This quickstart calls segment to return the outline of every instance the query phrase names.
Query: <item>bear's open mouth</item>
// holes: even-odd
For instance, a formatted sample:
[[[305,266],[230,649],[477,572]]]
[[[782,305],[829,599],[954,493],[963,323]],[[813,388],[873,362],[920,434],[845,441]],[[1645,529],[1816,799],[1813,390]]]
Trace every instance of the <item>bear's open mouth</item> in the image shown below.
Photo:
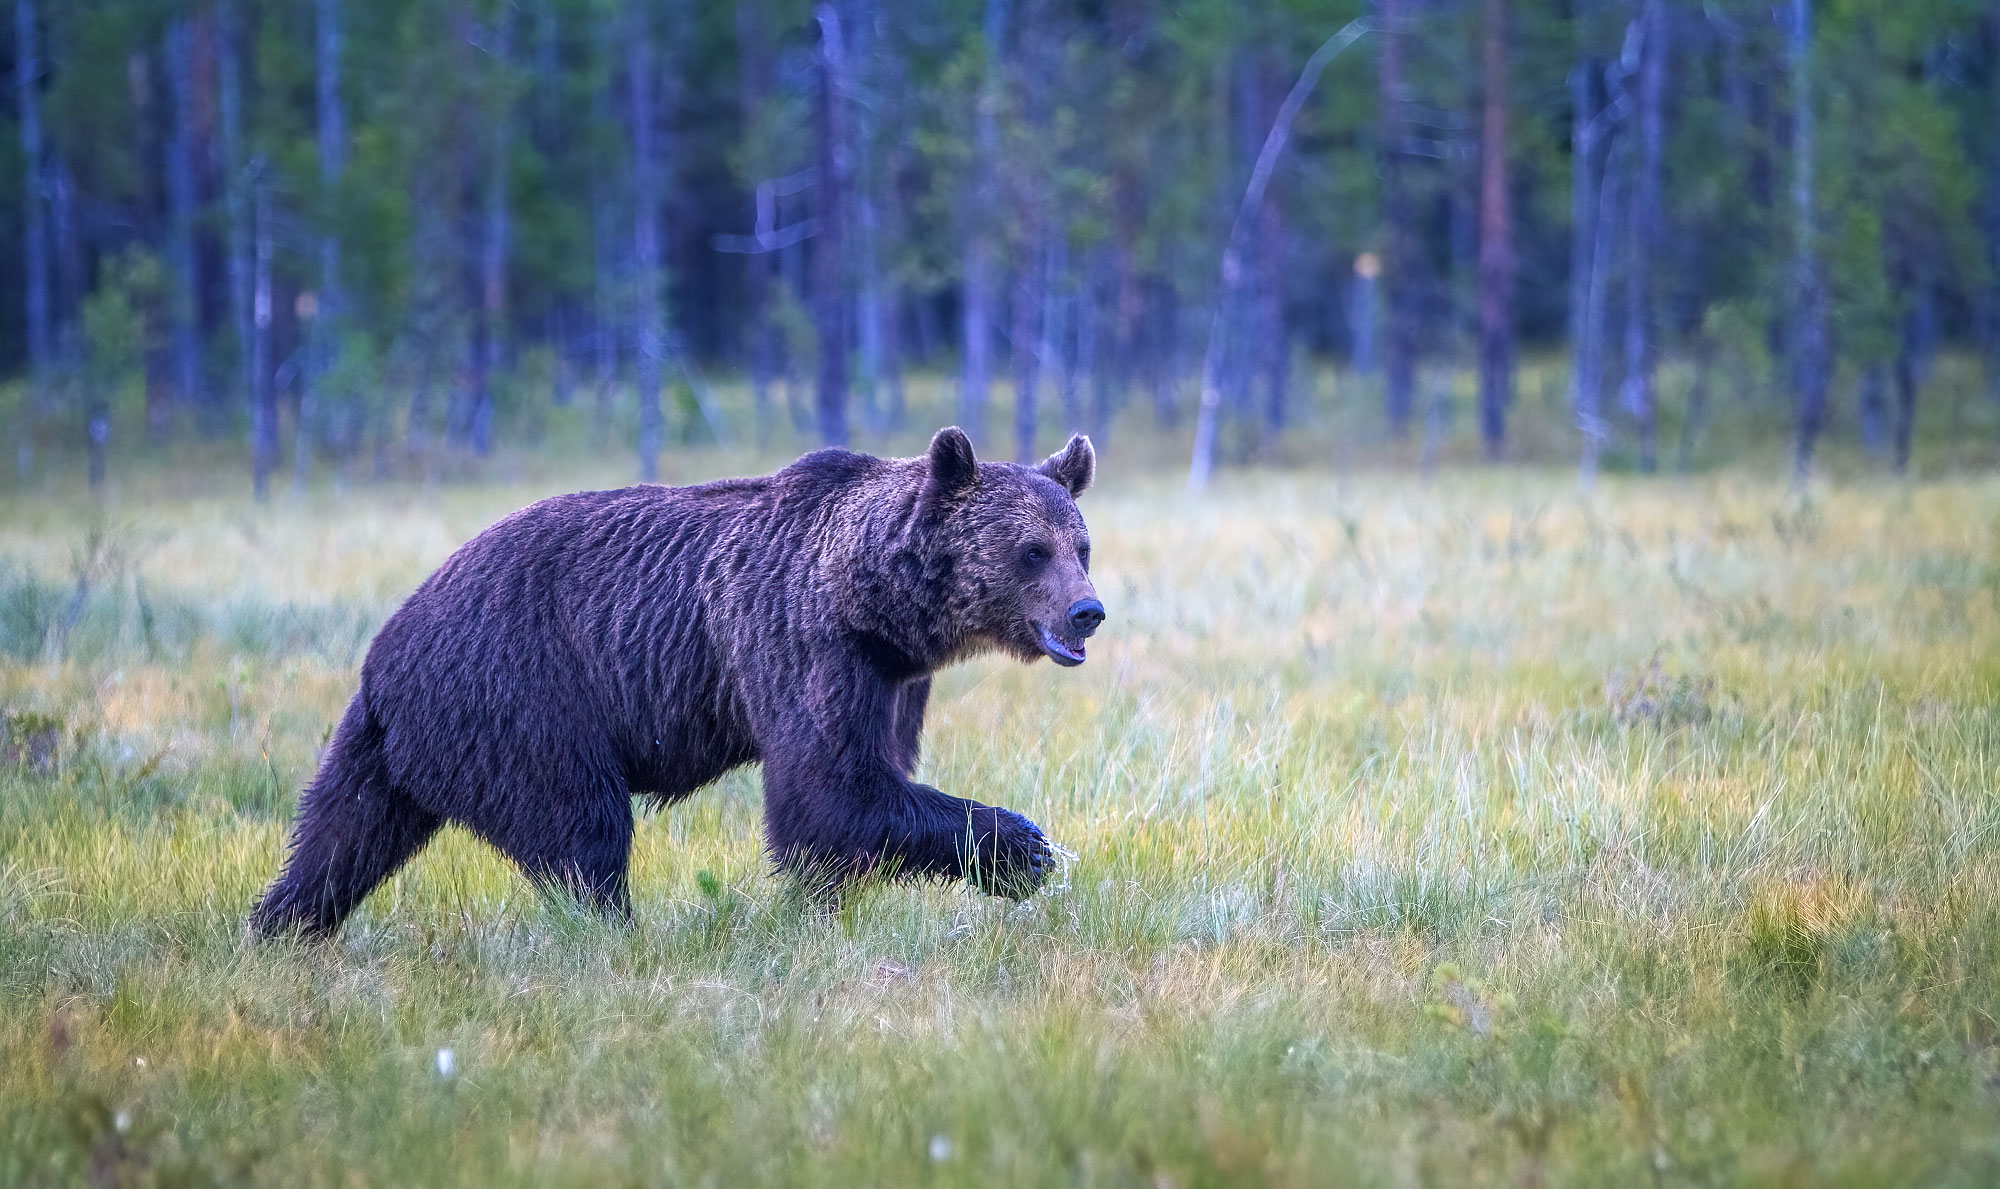
[[[1037,624],[1041,647],[1045,654],[1061,666],[1070,667],[1083,664],[1086,659],[1086,647],[1081,641],[1073,647],[1059,638],[1046,627]]]

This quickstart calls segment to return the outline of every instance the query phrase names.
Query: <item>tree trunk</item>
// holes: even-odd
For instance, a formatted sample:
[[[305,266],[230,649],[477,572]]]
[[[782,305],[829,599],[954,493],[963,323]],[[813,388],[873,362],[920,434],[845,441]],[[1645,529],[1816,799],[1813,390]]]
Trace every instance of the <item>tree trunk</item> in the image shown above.
[[[1791,337],[1797,398],[1795,479],[1802,484],[1810,472],[1814,448],[1824,421],[1830,368],[1829,305],[1817,241],[1814,112],[1812,102],[1812,0],[1792,0],[1789,52],[1794,108],[1792,134],[1793,173],[1792,194],[1795,240],[1793,326]]]
[[[775,328],[770,311],[771,278],[776,259],[769,250],[745,253],[749,373],[757,448],[768,446],[772,425],[770,389],[775,375]],[[738,54],[740,120],[746,139],[755,128],[769,91],[769,49],[765,35],[761,0],[738,0],[734,12]],[[761,193],[756,227],[759,234],[767,234]]]
[[[986,0],[982,27],[984,71],[975,109],[972,203],[968,214],[962,301],[962,374],[960,400],[963,427],[975,443],[984,444],[990,389],[995,250],[990,225],[995,202],[998,146],[997,118],[1002,96],[1002,61],[1009,0]]]
[[[634,313],[637,334],[635,368],[638,405],[638,448],[640,479],[652,483],[659,479],[658,457],[664,435],[660,395],[665,339],[662,293],[660,223],[662,186],[656,123],[655,45],[649,19],[650,5],[641,0],[628,3],[627,60],[628,111],[632,151]]]
[[[1879,458],[1887,452],[1889,445],[1889,416],[1887,396],[1888,369],[1883,363],[1870,363],[1860,375],[1858,396],[1860,437],[1864,451],[1871,456]]]
[[[1638,150],[1629,221],[1631,249],[1628,257],[1625,350],[1626,375],[1622,389],[1623,403],[1637,425],[1640,470],[1651,473],[1657,466],[1657,402],[1655,384],[1658,348],[1653,326],[1658,303],[1652,262],[1664,251],[1661,205],[1664,129],[1664,85],[1668,24],[1663,0],[1641,0],[1644,32],[1637,91]]]
[[[29,370],[29,392],[21,424],[17,429],[17,469],[24,480],[32,470],[36,422],[48,402],[52,355],[49,248],[44,218],[42,127],[40,117],[40,64],[37,52],[37,19],[33,0],[15,0],[17,106],[23,157],[23,276]]]
[[[161,126],[155,57],[166,58],[165,47],[135,46],[126,55],[126,81],[130,104],[131,160],[137,165],[131,197],[131,227],[136,242],[159,251],[163,273],[156,284],[148,284],[132,294],[137,326],[143,331],[140,349],[143,401],[148,438],[163,442],[170,431],[177,395],[173,351],[173,300],[176,290],[173,276],[171,204],[159,189],[166,184],[168,150],[156,143]],[[171,135],[171,116],[165,129]]]
[[[203,412],[202,369],[198,296],[201,286],[194,240],[197,201],[195,189],[193,41],[187,19],[177,16],[168,25],[164,48],[170,93],[171,131],[165,151],[169,214],[168,255],[169,306],[175,391],[179,401],[187,408]]]
[[[1692,474],[1697,443],[1705,427],[1706,416],[1713,376],[1717,344],[1713,336],[1704,334],[1697,337],[1693,380],[1689,391],[1687,408],[1680,435],[1678,469],[1683,474]]]
[[[1420,313],[1418,285],[1420,247],[1415,222],[1417,216],[1409,181],[1407,101],[1404,55],[1411,17],[1410,0],[1380,0],[1379,78],[1381,181],[1385,235],[1383,266],[1388,325],[1385,358],[1385,404],[1390,428],[1397,438],[1407,437],[1412,413]]]
[[[1015,460],[1023,463],[1035,461],[1035,445],[1038,432],[1038,392],[1041,358],[1038,350],[1044,286],[1039,228],[1031,225],[1016,269],[1011,307],[1011,355],[1015,404]]]
[[[252,267],[251,333],[248,348],[248,375],[252,416],[252,458],[254,489],[258,500],[268,499],[270,478],[278,466],[280,443],[277,405],[270,360],[270,337],[273,312],[272,267],[275,248],[270,185],[260,164],[254,171],[254,243]]]
[[[1073,323],[1077,301],[1069,257],[1067,236],[1059,230],[1050,236],[1044,259],[1043,310],[1038,350],[1060,404],[1064,441],[1069,433],[1083,432],[1082,390],[1075,364]]]
[[[1227,312],[1235,306],[1243,283],[1243,251],[1253,216],[1263,203],[1276,162],[1287,142],[1294,121],[1327,64],[1370,29],[1366,18],[1358,18],[1327,39],[1311,56],[1279,108],[1253,166],[1222,255],[1216,301],[1201,374],[1200,403],[1188,482],[1192,490],[1205,488],[1214,468],[1221,398],[1220,373],[1225,343],[1224,325]]]
[[[490,452],[494,410],[493,377],[500,372],[505,358],[507,306],[507,276],[511,242],[510,177],[513,108],[508,77],[513,31],[513,6],[502,5],[491,69],[497,100],[487,114],[491,134],[483,198],[480,263],[480,303],[477,316],[472,407],[466,428],[468,444],[475,455],[485,458]]]
[[[1106,387],[1102,384],[1099,351],[1101,278],[1105,250],[1100,246],[1092,249],[1085,257],[1080,268],[1077,289],[1072,305],[1073,351],[1069,373],[1076,407],[1070,427],[1070,432],[1086,432],[1101,443],[1109,413]]]
[[[822,443],[830,447],[847,445],[848,359],[850,323],[845,264],[846,198],[852,162],[843,84],[846,54],[840,17],[832,4],[820,3],[815,12],[821,35],[818,103],[815,114],[818,184],[815,190],[819,227],[813,250],[814,310],[820,345],[816,401],[818,426]]]
[[[618,366],[621,323],[616,277],[618,265],[616,214],[608,185],[597,180],[592,186],[593,306],[594,405],[593,434],[600,447],[607,436]]]
[[[1258,270],[1257,357],[1264,392],[1262,442],[1265,451],[1275,450],[1288,422],[1288,391],[1291,348],[1285,309],[1287,262],[1283,213],[1274,194],[1267,191],[1260,207],[1257,231]],[[1256,72],[1260,109],[1274,110],[1270,92],[1283,82],[1272,78],[1269,66],[1261,63]]]
[[[241,59],[243,37],[237,0],[220,0],[217,10],[216,48],[223,140],[223,185],[227,222],[226,240],[229,314],[238,353],[237,399],[250,414],[253,481],[259,501],[268,497],[266,478],[256,461],[259,438],[258,410],[255,401],[256,383],[252,357],[253,321],[253,228],[250,171],[245,156]]]
[[[1579,380],[1576,415],[1581,435],[1580,486],[1588,492],[1595,484],[1602,452],[1610,438],[1603,403],[1607,310],[1615,250],[1621,230],[1618,216],[1623,206],[1616,146],[1608,144],[1600,163],[1593,219],[1594,241],[1590,250],[1589,285],[1585,301],[1582,345],[1578,353],[1581,376]]]
[[[835,89],[844,127],[844,151],[849,164],[854,240],[852,252],[854,336],[859,373],[859,393],[862,423],[878,433],[883,427],[884,332],[885,298],[882,280],[880,174],[877,155],[881,95],[873,90],[863,95],[859,80],[873,73],[876,33],[871,5],[864,0],[850,0],[851,20],[841,26],[846,42]]]
[[[1571,410],[1580,418],[1585,405],[1583,386],[1588,367],[1587,310],[1594,268],[1595,205],[1597,201],[1597,136],[1594,131],[1597,114],[1594,78],[1597,69],[1595,61],[1582,50],[1583,31],[1578,20],[1579,55],[1569,74],[1572,127],[1570,204],[1571,226],[1567,313],[1567,334],[1570,357],[1569,393]],[[1578,425],[1587,435],[1593,429]]]
[[[57,365],[73,368],[81,357],[81,305],[85,292],[85,264],[76,180],[67,157],[60,147],[49,148],[44,178],[51,215],[49,238],[53,254],[55,279],[52,326]]]
[[[1992,72],[1993,106],[1988,110],[1995,122],[1989,127],[1986,205],[1986,233],[1989,267],[1989,284],[1987,296],[1986,361],[1989,393],[1993,400],[2000,403],[2000,69]],[[1993,43],[2000,46],[2000,0],[1994,0],[1990,18]]]
[[[1508,183],[1506,0],[1486,0],[1484,40],[1484,109],[1481,146],[1480,233],[1477,282],[1480,323],[1480,398],[1482,434],[1488,458],[1498,459],[1504,447],[1506,413],[1512,402],[1514,382],[1513,286],[1514,264]]]
[[[346,138],[340,91],[340,57],[341,51],[340,0],[316,0],[316,70],[317,136],[321,194],[319,254],[320,277],[316,311],[311,324],[311,361],[302,383],[294,453],[294,487],[303,492],[310,479],[313,441],[324,380],[340,352],[340,329],[344,299],[341,290],[341,240],[335,229],[339,186],[345,162]]]
[[[1895,471],[1899,474],[1908,473],[1917,403],[1928,362],[1932,313],[1928,288],[1914,296],[1902,320],[1895,366],[1897,397],[1893,427]]]
[[[907,69],[884,34],[887,29],[881,4],[870,1],[865,10],[871,22],[869,69],[873,83],[871,108],[876,129],[866,143],[887,148],[886,156],[870,174],[870,189],[876,196],[876,247],[872,250],[881,274],[878,314],[881,380],[886,398],[885,425],[890,432],[902,430],[907,414],[904,368],[904,320],[909,304],[901,270],[895,265],[895,250],[908,232],[900,180],[907,171],[913,150],[902,98],[908,86]],[[886,138],[878,133],[884,126],[891,131]]]
[[[1354,372],[1363,375],[1372,375],[1380,369],[1379,330],[1379,293],[1380,257],[1373,253],[1363,252],[1357,254],[1353,262],[1348,300],[1349,358]]]

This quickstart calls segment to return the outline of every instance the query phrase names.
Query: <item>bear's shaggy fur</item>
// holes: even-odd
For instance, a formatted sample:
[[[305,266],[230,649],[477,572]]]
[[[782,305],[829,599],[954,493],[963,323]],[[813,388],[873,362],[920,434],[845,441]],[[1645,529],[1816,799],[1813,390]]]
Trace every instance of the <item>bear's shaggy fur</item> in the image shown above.
[[[500,849],[537,883],[566,889],[614,914],[629,915],[627,875],[635,793],[669,804],[744,763],[763,763],[768,847],[781,866],[825,887],[878,868],[904,875],[972,879],[991,892],[1025,896],[1048,874],[1052,855],[1041,830],[1018,813],[950,796],[911,780],[932,672],[985,649],[1076,664],[1103,611],[1088,580],[1088,532],[1074,502],[1094,477],[1094,451],[1081,435],[1038,467],[978,462],[964,433],[946,428],[922,458],[885,460],[840,450],[813,452],[774,475],[680,488],[645,486],[548,498],[502,520],[457,551],[383,626],[363,663],[360,685],[301,803],[284,870],[250,918],[254,933],[330,934],[370,891],[425,845],[444,821],[458,822]]]

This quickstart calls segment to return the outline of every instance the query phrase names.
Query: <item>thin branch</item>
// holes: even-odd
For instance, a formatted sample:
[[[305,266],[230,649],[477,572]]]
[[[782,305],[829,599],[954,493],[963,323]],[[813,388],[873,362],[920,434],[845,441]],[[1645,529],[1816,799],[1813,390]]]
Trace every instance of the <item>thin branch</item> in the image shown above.
[[[1189,488],[1199,490],[1206,485],[1213,468],[1220,399],[1221,348],[1226,316],[1242,283],[1241,255],[1253,213],[1261,206],[1276,162],[1287,142],[1293,124],[1322,72],[1338,55],[1372,29],[1369,19],[1363,16],[1351,21],[1314,52],[1278,111],[1257,158],[1242,200],[1232,224],[1220,266],[1221,284],[1214,311],[1202,369],[1199,413],[1189,477]]]

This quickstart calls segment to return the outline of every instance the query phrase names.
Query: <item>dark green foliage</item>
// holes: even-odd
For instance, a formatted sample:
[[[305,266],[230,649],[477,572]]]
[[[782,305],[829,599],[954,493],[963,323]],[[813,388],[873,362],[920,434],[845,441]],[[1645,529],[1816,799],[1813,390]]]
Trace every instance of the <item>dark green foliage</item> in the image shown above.
[[[224,253],[250,206],[226,201],[216,61],[242,62],[243,163],[275,196],[270,366],[288,419],[306,383],[325,375],[302,447],[335,458],[344,477],[438,470],[437,443],[472,444],[464,410],[488,408],[501,439],[539,441],[548,408],[631,366],[637,340],[625,6],[608,0],[346,0],[341,5],[345,164],[331,190],[320,183],[313,5],[243,4],[233,39],[213,5],[102,0],[38,6],[44,190],[58,378],[44,397],[0,396],[27,474],[36,448],[81,452],[91,416],[105,415],[114,455],[187,424],[217,435],[249,411]],[[1001,45],[984,45],[985,3],[845,0],[833,5],[851,43],[840,154],[857,188],[842,223],[841,301],[886,301],[889,347],[845,320],[863,426],[883,424],[891,351],[950,368],[971,231],[992,237],[996,328],[1007,326],[1012,273],[1051,266],[1045,387],[1061,392],[1087,302],[1095,330],[1086,365],[1108,411],[1146,402],[1170,425],[1183,411],[1231,211],[1280,88],[1325,36],[1362,12],[1354,0],[1182,0],[1165,6],[1024,0],[1009,6]],[[1900,463],[1938,346],[1993,338],[1999,45],[1986,9],[1963,0],[1817,2],[1808,95],[1818,119],[1815,210],[1838,366],[1831,398],[1837,421],[1854,375],[1894,376],[1895,399],[1870,415],[1871,449],[1893,429]],[[766,230],[811,229],[820,23],[803,0],[649,6],[656,78],[665,354],[738,368],[761,340],[760,423],[774,382],[795,402],[824,347],[803,316],[815,303],[810,240],[761,255],[715,249],[757,230],[757,186],[776,182]],[[1784,415],[1793,228],[1785,26],[1769,4],[1668,4],[1662,244],[1648,251],[1660,350],[1696,364],[1693,384],[1660,386],[1662,433],[1684,426],[1684,463],[1707,428],[1683,403],[1742,397]],[[1384,250],[1379,97],[1367,46],[1330,72],[1305,108],[1271,190],[1285,247],[1252,306],[1280,320],[1249,335],[1339,356],[1350,348],[1348,287],[1356,254]],[[1510,5],[1508,161],[1518,282],[1510,318],[1528,352],[1562,343],[1570,269],[1570,72],[1585,69],[1605,105],[1621,93],[1630,4]],[[1480,92],[1478,5],[1409,4],[1401,176],[1415,241],[1404,282],[1422,309],[1421,365],[1469,358]],[[194,418],[162,357],[172,319],[167,146],[176,129],[168,48],[185,44],[191,60],[201,387],[225,402]],[[323,235],[340,242],[341,348],[328,359],[304,358]],[[1226,455],[1254,440],[1256,351],[1228,351]],[[0,372],[26,366],[26,306],[17,282],[0,295]],[[0,276],[24,258],[21,186],[0,185]],[[704,442],[718,431],[712,408],[672,401],[665,442]],[[0,176],[20,178],[18,102],[0,110]],[[1609,316],[1620,326],[1628,246],[1610,243]],[[1630,118],[1609,133],[1609,171],[1629,171],[1635,133]],[[993,114],[989,185],[973,145],[981,104]],[[472,367],[492,316],[498,377]],[[598,438],[624,398],[606,388]],[[1613,419],[1613,462],[1632,428]]]

